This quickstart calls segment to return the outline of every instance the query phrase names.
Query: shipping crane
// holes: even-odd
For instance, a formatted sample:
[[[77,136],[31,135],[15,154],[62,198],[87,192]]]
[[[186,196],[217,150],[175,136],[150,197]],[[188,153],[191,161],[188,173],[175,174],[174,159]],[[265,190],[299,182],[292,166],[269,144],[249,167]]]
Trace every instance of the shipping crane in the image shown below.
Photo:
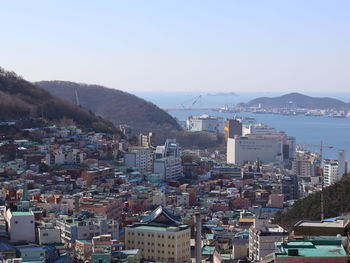
[[[300,148],[307,147],[319,147],[319,153],[321,161],[321,172],[322,170],[321,179],[321,221],[325,220],[324,219],[324,175],[323,168],[324,164],[323,155],[323,151],[325,148],[328,149],[333,149],[334,147],[335,146],[324,145],[322,140],[320,143],[320,145],[310,144],[299,144],[296,146],[302,147]]]
[[[193,98],[182,103],[181,102],[181,106],[183,109],[187,109],[186,108],[184,104],[191,103],[191,107],[195,105],[197,102],[201,100],[202,96],[203,95],[200,95],[198,96],[193,99]],[[187,108],[190,109],[190,107]]]

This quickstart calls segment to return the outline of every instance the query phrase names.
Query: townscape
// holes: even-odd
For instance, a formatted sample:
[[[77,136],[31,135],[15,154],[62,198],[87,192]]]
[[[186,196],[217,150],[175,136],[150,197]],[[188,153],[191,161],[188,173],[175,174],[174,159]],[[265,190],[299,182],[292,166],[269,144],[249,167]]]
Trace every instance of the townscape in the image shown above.
[[[102,0],[56,0],[0,0],[1,35],[0,48],[0,263],[350,263],[350,173],[348,164],[350,148],[350,0],[344,0],[219,0]]]
[[[273,220],[276,213],[281,213],[293,205],[296,200],[305,197],[337,182],[346,172],[345,152],[340,150],[338,160],[323,160],[319,153],[311,152],[296,145],[295,138],[250,118],[233,118],[225,121],[225,126],[219,131],[216,118],[204,116],[190,119],[189,129],[197,128],[210,132],[224,132],[228,152],[183,149],[175,139],[169,138],[161,145],[154,145],[154,133],[138,134],[138,140],[132,144],[127,139],[131,127],[121,126],[124,136],[86,131],[74,125],[52,125],[23,129],[16,135],[5,132],[19,128],[21,121],[2,122],[0,146],[1,202],[1,237],[0,252],[4,260],[27,262],[68,262],[75,261],[99,263],[120,262],[230,262],[291,262],[302,255],[307,263],[319,257],[329,260],[336,258],[337,262],[347,262],[346,239],[348,218],[340,216],[332,219],[311,221],[301,220],[288,227]]]

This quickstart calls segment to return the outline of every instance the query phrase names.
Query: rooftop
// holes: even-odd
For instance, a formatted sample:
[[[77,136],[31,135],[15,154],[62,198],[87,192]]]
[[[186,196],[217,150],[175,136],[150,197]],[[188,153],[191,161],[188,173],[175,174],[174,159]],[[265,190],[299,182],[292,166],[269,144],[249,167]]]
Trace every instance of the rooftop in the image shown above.
[[[337,219],[333,221],[323,220],[325,221],[310,221],[304,220],[297,222],[295,226],[298,227],[302,226],[303,227],[319,227],[338,228],[343,228],[344,226],[344,220],[342,219]]]
[[[347,257],[347,254],[342,244],[342,239],[331,239],[327,240],[325,239],[323,240],[312,240],[306,241],[308,240],[298,241],[289,241],[285,243],[276,243],[277,249],[278,247],[279,252],[275,253],[275,257]]]
[[[14,216],[30,216],[34,214],[31,212],[16,211],[11,211],[11,214]]]

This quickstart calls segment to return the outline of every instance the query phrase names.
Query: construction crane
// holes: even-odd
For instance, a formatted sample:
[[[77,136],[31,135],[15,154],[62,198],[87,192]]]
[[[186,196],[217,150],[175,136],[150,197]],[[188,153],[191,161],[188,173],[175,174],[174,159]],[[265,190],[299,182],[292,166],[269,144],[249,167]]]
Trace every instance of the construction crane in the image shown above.
[[[299,147],[303,148],[303,146],[308,147],[319,147],[319,153],[321,161],[321,172],[322,170],[321,179],[321,221],[325,220],[324,219],[324,175],[323,168],[324,164],[323,155],[323,151],[325,148],[328,149],[333,149],[334,147],[335,146],[324,145],[322,140],[320,143],[320,145],[310,144],[298,144]]]
[[[184,104],[191,103],[191,106],[194,106],[197,102],[201,100],[202,96],[203,95],[200,95],[198,96],[193,99],[193,98],[182,103],[181,102],[181,106],[183,109],[187,109],[186,108]]]

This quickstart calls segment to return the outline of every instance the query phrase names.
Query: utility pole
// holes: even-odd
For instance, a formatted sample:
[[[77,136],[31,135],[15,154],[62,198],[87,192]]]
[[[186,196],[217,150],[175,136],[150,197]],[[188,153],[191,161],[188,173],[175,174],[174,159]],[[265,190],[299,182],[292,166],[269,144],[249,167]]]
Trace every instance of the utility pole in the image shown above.
[[[324,171],[323,150],[323,141],[321,141],[320,148],[321,167],[321,221],[325,220],[324,219]]]

